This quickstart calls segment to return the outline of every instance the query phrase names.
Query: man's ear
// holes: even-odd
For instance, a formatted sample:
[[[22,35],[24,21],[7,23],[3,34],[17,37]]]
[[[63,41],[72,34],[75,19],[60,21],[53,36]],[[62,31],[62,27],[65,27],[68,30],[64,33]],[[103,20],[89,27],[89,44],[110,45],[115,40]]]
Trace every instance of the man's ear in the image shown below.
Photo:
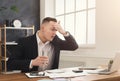
[[[44,25],[42,24],[40,28],[42,31],[44,29]]]

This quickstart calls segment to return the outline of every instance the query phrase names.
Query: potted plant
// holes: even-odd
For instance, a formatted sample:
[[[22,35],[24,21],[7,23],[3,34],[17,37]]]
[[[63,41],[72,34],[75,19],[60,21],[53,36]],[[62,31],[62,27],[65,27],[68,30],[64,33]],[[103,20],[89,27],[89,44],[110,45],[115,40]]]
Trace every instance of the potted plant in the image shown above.
[[[0,7],[0,17],[6,19],[4,20],[6,25],[6,26],[10,26],[11,22],[10,23],[10,18],[12,18],[12,16],[16,14],[18,11],[18,10],[17,6],[13,5],[9,7],[1,6]]]

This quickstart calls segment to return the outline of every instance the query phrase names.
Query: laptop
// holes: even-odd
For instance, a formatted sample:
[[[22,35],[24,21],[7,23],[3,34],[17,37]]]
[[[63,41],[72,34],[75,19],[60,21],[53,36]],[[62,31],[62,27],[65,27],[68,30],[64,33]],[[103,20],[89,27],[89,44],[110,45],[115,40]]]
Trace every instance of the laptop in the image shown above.
[[[110,67],[108,63],[108,68],[107,69],[97,70],[91,71],[87,73],[91,73],[104,74],[110,74],[117,71],[120,67],[120,52],[117,52],[115,56],[111,65]]]

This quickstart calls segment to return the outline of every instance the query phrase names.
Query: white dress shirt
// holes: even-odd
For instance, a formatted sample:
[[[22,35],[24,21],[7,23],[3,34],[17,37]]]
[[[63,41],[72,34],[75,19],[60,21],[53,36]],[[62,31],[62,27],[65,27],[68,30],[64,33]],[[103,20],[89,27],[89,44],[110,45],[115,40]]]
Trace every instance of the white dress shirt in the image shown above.
[[[52,63],[53,55],[54,49],[53,45],[49,42],[51,41],[49,41],[45,43],[42,42],[38,35],[39,30],[38,32],[37,30],[36,36],[38,48],[38,56],[48,56],[49,60],[48,66],[44,68],[45,69],[49,69],[51,67]],[[32,68],[31,64],[32,62],[31,60],[30,67],[31,68]],[[40,66],[39,71],[40,69],[40,68],[43,69],[41,66]],[[44,55],[42,54],[44,51]]]

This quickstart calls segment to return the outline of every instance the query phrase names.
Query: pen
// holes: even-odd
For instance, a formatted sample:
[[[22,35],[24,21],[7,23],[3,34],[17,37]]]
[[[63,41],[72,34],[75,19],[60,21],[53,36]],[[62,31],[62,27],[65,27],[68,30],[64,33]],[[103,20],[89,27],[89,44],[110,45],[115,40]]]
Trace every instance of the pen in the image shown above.
[[[44,70],[45,66],[43,64],[42,68],[43,74],[42,76],[45,76],[45,74]],[[44,51],[42,49],[42,56],[44,56]]]
[[[42,66],[42,71],[44,71],[45,67],[45,65]],[[43,49],[42,52],[42,56],[45,56],[44,53]],[[44,61],[43,63],[45,64]]]
[[[44,56],[44,51],[42,49],[42,56]]]

